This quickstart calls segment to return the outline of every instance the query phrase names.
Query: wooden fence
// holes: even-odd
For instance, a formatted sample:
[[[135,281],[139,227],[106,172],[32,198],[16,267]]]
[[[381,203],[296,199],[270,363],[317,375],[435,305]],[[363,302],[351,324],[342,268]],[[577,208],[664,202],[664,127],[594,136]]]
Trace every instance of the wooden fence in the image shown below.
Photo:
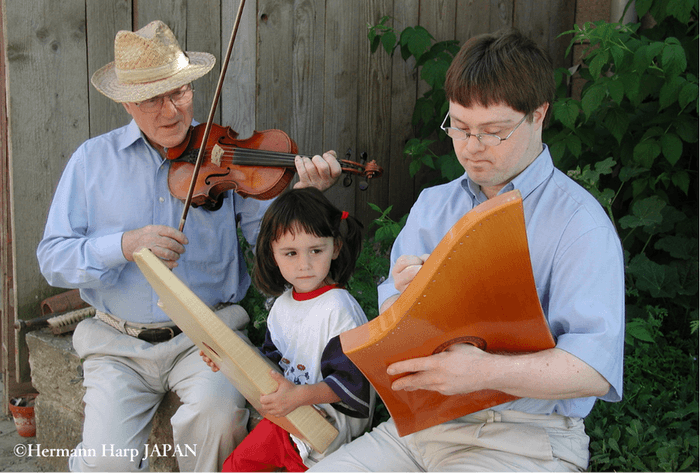
[[[557,36],[574,25],[576,0],[256,0],[246,4],[217,113],[217,122],[234,128],[245,138],[255,129],[281,128],[297,142],[300,152],[313,155],[332,148],[342,155],[351,148],[355,159],[361,151],[381,164],[385,174],[365,191],[337,186],[329,192],[334,203],[369,222],[375,215],[367,205],[368,201],[384,208],[393,205],[395,219],[406,213],[427,177],[411,178],[402,152],[405,142],[412,137],[411,115],[417,97],[424,91],[412,62],[370,51],[366,26],[389,14],[397,31],[416,24],[425,27],[438,40],[456,39],[462,42],[472,36],[514,25],[549,49],[557,66],[569,65],[564,53],[568,40]],[[212,52],[219,60],[227,46],[239,1],[227,0],[2,0],[6,70],[8,175],[11,190],[3,189],[0,203],[8,205],[11,221],[11,248],[3,247],[4,261],[14,262],[14,291],[1,294],[15,313],[2,314],[5,319],[37,317],[40,300],[58,291],[47,286],[39,270],[35,255],[54,190],[64,166],[80,142],[126,123],[129,118],[123,108],[104,97],[89,84],[93,72],[113,59],[113,39],[118,30],[134,30],[157,18],[169,24],[185,50]],[[195,119],[205,122],[219,73],[216,69],[196,83]],[[24,343],[20,335],[17,378],[26,380],[28,371]]]

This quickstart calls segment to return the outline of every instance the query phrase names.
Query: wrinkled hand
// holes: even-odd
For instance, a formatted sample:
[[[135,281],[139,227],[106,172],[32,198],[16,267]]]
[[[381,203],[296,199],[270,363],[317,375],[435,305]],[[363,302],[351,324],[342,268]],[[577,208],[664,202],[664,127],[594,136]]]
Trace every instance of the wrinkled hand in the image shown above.
[[[149,225],[141,228],[124,232],[122,236],[122,251],[127,261],[134,261],[133,257],[133,253],[143,248],[148,248],[171,269],[178,265],[177,261],[181,254],[185,252],[185,245],[188,244],[188,239],[183,233],[171,227],[163,225]]]
[[[217,364],[206,355],[205,355],[203,351],[200,350],[199,354],[202,358],[205,363],[210,367],[213,372],[217,372],[220,370]]]
[[[317,155],[312,158],[296,156],[295,161],[295,166],[300,179],[293,188],[315,187],[322,191],[324,191],[334,185],[340,177],[342,170],[337,158],[335,151],[328,151],[321,156]]]
[[[489,374],[483,372],[483,362],[489,354],[470,344],[455,344],[440,353],[426,357],[416,358],[391,364],[387,369],[387,373],[392,376],[404,373],[411,373],[391,383],[393,390],[411,391],[422,389],[436,391],[444,395],[465,394],[486,388],[484,382]]]
[[[420,269],[429,256],[427,253],[421,256],[409,255],[403,255],[398,258],[392,270],[392,274],[394,281],[395,288],[401,293],[405,290],[409,283],[413,280]]]
[[[265,395],[261,395],[260,400],[262,406],[262,410],[261,414],[265,415],[270,414],[279,417],[285,416],[301,405],[295,395],[300,387],[288,380],[281,374],[272,369],[270,373],[273,379],[278,383],[278,387],[275,392]]]

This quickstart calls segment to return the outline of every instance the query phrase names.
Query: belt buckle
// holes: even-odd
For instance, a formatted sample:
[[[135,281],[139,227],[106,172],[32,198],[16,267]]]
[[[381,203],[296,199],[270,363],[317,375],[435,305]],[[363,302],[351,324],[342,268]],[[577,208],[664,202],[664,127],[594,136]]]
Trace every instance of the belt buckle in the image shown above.
[[[175,329],[172,327],[162,327],[160,328],[153,328],[145,329],[141,330],[137,336],[137,338],[150,342],[159,342],[166,341],[170,340],[176,336]]]

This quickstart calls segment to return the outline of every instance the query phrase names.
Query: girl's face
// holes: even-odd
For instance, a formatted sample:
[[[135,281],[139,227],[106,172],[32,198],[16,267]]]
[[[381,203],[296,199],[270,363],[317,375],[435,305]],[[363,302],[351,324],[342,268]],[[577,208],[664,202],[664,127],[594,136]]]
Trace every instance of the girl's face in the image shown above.
[[[331,262],[338,256],[339,248],[335,246],[333,237],[318,237],[296,228],[294,233],[287,232],[271,244],[274,257],[284,279],[291,284],[297,293],[305,293],[313,291],[332,282],[329,277]]]

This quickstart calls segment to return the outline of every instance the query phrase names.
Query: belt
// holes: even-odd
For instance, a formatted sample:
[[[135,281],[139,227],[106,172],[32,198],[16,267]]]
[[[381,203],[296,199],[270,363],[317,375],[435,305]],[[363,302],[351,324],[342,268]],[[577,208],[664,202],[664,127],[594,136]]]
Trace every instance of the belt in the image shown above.
[[[177,325],[155,324],[146,324],[136,325],[101,311],[96,311],[95,317],[105,323],[123,333],[148,342],[153,343],[161,342],[170,340],[183,332]]]

